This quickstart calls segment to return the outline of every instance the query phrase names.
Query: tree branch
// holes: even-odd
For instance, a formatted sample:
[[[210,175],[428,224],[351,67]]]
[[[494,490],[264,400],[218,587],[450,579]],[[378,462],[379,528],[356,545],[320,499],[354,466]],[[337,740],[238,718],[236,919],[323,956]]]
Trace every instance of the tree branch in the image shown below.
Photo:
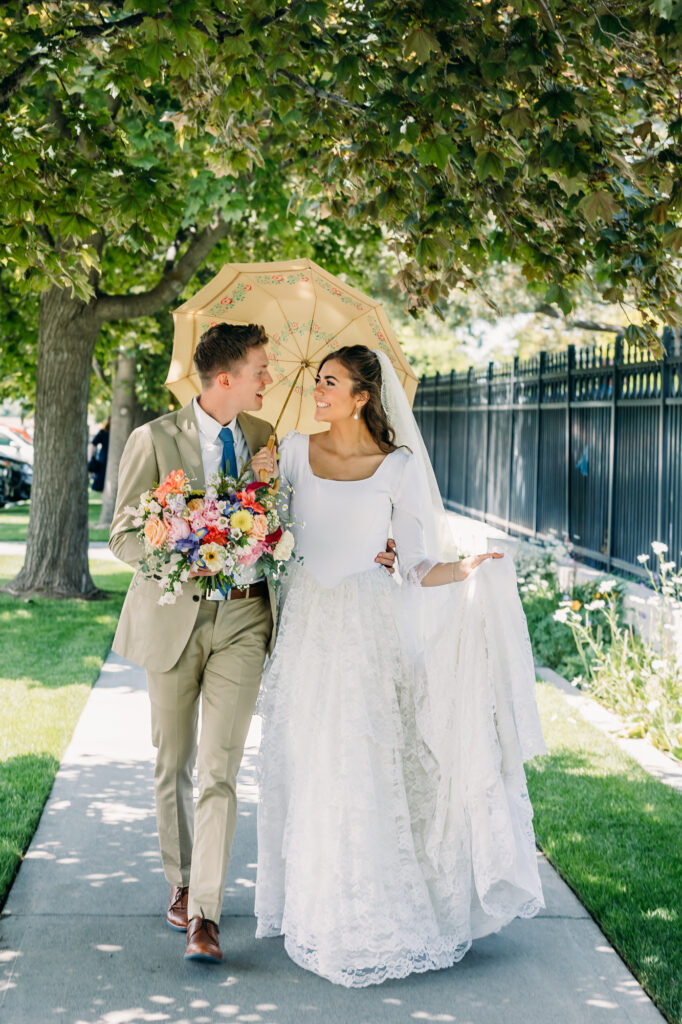
[[[624,329],[622,325],[609,324],[588,320],[569,320],[562,318],[561,314],[553,307],[547,304],[541,304],[535,307],[535,311],[555,319],[564,319],[564,326],[568,328],[589,330],[593,331],[611,333],[621,333]]]
[[[175,300],[211,250],[229,231],[229,222],[219,219],[197,234],[184,255],[165,272],[155,287],[149,291],[138,294],[116,295],[100,295],[95,302],[94,309],[95,315],[102,321],[140,317],[154,314]]]
[[[365,113],[368,108],[364,105],[355,103],[341,96],[323,89],[316,88],[297,75],[284,69],[280,69],[275,72],[275,77],[283,77],[314,98],[318,99],[322,99],[333,102],[360,113]]]

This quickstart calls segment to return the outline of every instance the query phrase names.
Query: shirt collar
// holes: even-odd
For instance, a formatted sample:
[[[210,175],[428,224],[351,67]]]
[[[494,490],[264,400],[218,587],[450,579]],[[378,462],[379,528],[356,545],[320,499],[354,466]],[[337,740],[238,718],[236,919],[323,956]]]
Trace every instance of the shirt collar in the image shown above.
[[[220,431],[223,425],[217,421],[200,406],[197,396],[193,397],[193,404],[195,415],[200,433],[213,443],[217,443]],[[232,431],[233,435],[236,439],[237,416],[230,423],[226,424]]]

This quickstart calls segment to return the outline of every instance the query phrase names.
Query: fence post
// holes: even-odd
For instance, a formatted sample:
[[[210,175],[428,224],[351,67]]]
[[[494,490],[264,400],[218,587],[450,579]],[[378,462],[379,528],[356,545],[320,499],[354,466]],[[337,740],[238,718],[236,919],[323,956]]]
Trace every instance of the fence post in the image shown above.
[[[539,472],[540,456],[540,430],[541,404],[543,380],[543,375],[546,365],[546,352],[542,350],[539,356],[539,364],[537,384],[536,412],[535,449],[534,484],[533,506],[534,510],[533,531],[533,538],[537,537],[538,525]]]
[[[465,508],[468,508],[468,464],[469,442],[470,404],[470,387],[474,369],[471,365],[467,368],[466,390],[465,426],[464,449],[464,483],[462,503]]]
[[[511,519],[511,505],[514,462],[513,455],[514,421],[514,413],[516,382],[518,370],[518,356],[514,356],[513,359],[510,384],[510,417],[508,467],[508,489],[506,519],[506,532],[509,534],[510,523]]]
[[[672,543],[672,517],[668,518],[668,537],[665,536],[666,530],[665,514],[669,509],[664,510],[666,489],[667,471],[667,446],[668,436],[667,401],[670,389],[670,368],[669,355],[665,331],[662,338],[663,356],[660,365],[660,384],[658,438],[658,466],[659,464],[657,499],[657,540],[664,540],[670,547]]]
[[[574,344],[569,344],[567,351],[566,401],[566,426],[565,449],[565,470],[566,474],[565,489],[565,527],[566,535],[570,541],[572,537],[571,526],[571,446],[572,424],[571,408],[572,386],[572,372],[575,367],[575,348]]]
[[[453,405],[454,379],[454,370],[451,370],[449,379],[448,396],[447,438],[447,447],[444,492],[445,499],[450,499],[451,469],[452,435]]]
[[[487,378],[487,394],[486,417],[485,465],[483,513],[484,520],[488,513],[488,482],[489,460],[490,417],[492,383],[494,368],[494,364],[491,360],[488,365]]]
[[[613,545],[613,497],[615,477],[615,462],[617,403],[619,379],[619,368],[623,360],[623,342],[622,335],[616,335],[614,346],[612,381],[612,393],[610,405],[609,452],[607,523],[606,554],[606,571],[610,573]]]
[[[437,426],[437,406],[439,391],[440,372],[436,371],[435,378],[432,378],[432,409],[431,432],[430,458],[435,471],[436,462]]]

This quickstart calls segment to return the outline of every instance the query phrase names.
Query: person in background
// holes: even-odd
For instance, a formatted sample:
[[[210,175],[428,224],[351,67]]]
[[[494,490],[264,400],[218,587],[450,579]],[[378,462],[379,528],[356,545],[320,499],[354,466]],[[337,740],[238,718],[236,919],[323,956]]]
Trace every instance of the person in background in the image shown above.
[[[88,465],[88,471],[93,474],[92,481],[92,490],[98,492],[102,492],[104,488],[109,442],[110,420],[108,418],[91,441]]]

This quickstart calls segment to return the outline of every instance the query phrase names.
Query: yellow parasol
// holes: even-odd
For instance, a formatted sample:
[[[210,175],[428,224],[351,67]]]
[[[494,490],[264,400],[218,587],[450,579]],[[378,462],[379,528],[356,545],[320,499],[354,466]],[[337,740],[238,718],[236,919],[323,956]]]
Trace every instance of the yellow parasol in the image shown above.
[[[273,424],[280,437],[293,428],[312,434],[327,427],[313,420],[314,404],[311,397],[317,365],[326,354],[348,344],[361,344],[384,351],[391,361],[411,403],[416,391],[417,379],[397,342],[381,304],[332,275],[311,260],[225,265],[212,281],[174,312],[175,329],[172,359],[166,384],[183,405],[200,392],[199,380],[193,365],[193,355],[202,334],[217,322],[263,324],[270,340],[267,349],[273,383],[265,392],[262,409],[256,415]]]

